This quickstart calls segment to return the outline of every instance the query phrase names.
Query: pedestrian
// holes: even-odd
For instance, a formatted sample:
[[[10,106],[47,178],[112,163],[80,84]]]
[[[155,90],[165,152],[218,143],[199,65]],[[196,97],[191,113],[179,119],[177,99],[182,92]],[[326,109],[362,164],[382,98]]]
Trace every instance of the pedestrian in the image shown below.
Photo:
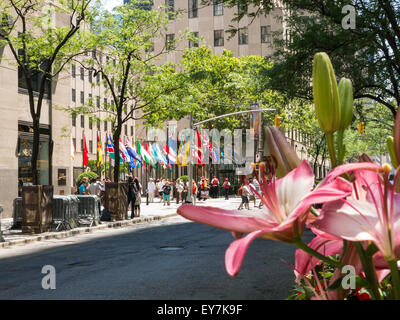
[[[241,203],[238,209],[239,210],[243,209],[243,205],[244,205],[246,209],[250,210],[249,205],[249,198],[250,191],[248,186],[244,181],[238,191],[238,195],[241,196]]]
[[[163,188],[165,183],[164,182],[161,178],[160,180],[157,186],[158,186],[158,194],[160,198],[160,204],[163,200]]]
[[[201,200],[202,198],[205,202],[208,196],[208,185],[207,181],[203,176],[202,179],[200,186],[200,194]]]
[[[255,193],[252,191],[255,190],[257,191],[254,181],[251,177],[249,180],[249,200],[254,202],[254,207],[256,207],[256,200]]]
[[[225,180],[223,184],[224,193],[225,197],[225,200],[229,200],[229,193],[230,187],[230,183],[228,178],[225,178]]]
[[[182,195],[183,190],[184,192],[184,185],[180,179],[178,179],[176,183],[177,197],[176,196],[177,200],[177,204],[179,204],[180,201],[183,202]]]
[[[128,207],[130,204],[131,208],[131,219],[133,219],[135,214],[134,213],[135,209],[136,195],[137,194],[136,189],[136,185],[134,182],[134,180],[132,176],[128,177]]]
[[[92,178],[91,183],[88,188],[88,194],[98,196],[100,196],[101,187],[96,178]]]
[[[87,191],[88,185],[88,179],[87,177],[83,177],[81,183],[81,185],[79,187],[79,195],[87,195],[88,193],[88,189]]]
[[[196,195],[198,191],[198,189],[195,181],[193,178],[192,183],[192,193],[193,203],[195,206],[196,202]]]
[[[219,188],[219,182],[218,178],[215,177],[217,176],[213,176],[213,178],[211,182],[211,197],[214,198],[218,198]]]
[[[137,177],[134,178],[135,190],[135,195],[134,212],[134,216],[139,217],[140,215],[140,209],[141,199],[142,187]]]
[[[147,191],[149,199],[149,202],[153,203],[154,201],[154,197],[156,186],[154,182],[153,178],[150,178],[150,181],[148,183]]]
[[[168,179],[163,187],[163,194],[164,206],[165,206],[167,202],[168,206],[170,205],[170,198],[171,188]]]

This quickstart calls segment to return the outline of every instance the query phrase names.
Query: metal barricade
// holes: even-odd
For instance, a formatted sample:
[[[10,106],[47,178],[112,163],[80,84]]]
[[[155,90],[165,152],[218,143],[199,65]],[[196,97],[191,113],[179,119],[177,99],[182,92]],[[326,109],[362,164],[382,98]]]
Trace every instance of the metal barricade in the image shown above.
[[[74,228],[79,226],[78,219],[79,221],[79,200],[77,196],[75,195],[71,195],[69,196],[70,202],[70,206],[69,217],[71,225]]]
[[[13,224],[12,229],[21,229],[22,225],[22,197],[17,197],[13,202]]]
[[[79,225],[90,225],[88,226],[97,225],[100,223],[100,212],[101,200],[99,197],[91,195],[80,195],[76,197],[79,199],[78,212],[78,221]]]
[[[67,196],[58,195],[54,195],[53,198],[53,223],[56,227],[56,231],[72,229],[71,221],[70,216],[71,199]]]

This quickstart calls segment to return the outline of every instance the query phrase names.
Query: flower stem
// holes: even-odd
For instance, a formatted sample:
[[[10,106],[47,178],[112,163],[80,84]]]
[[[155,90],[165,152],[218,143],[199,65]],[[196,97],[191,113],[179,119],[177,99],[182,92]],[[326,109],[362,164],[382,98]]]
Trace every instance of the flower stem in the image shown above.
[[[334,143],[334,137],[333,133],[326,133],[327,145],[328,147],[331,160],[332,168],[335,168],[337,165],[335,148]]]
[[[356,242],[354,243],[361,261],[364,272],[366,276],[366,278],[369,283],[371,291],[371,297],[375,300],[381,300],[383,299],[381,294],[379,290],[379,286],[377,277],[375,269],[372,260],[372,255],[368,255],[364,249],[361,243],[362,242]]]
[[[339,262],[331,258],[327,257],[323,255],[311,248],[299,238],[297,238],[294,243],[297,247],[307,253],[336,268],[340,268],[340,269],[344,266]]]
[[[391,280],[393,288],[394,294],[394,296],[396,300],[400,300],[400,281],[399,272],[397,266],[397,261],[395,260],[389,260],[391,261],[387,261],[391,272]]]
[[[311,205],[310,210],[310,211],[314,216],[318,217],[319,215],[318,211],[313,207]]]

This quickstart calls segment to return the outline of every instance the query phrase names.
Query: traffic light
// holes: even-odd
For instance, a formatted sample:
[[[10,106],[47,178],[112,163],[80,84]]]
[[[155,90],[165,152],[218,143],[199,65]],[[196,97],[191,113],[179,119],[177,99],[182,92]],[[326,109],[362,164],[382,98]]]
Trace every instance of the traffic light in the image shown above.
[[[279,130],[281,126],[281,119],[282,119],[279,115],[275,115],[274,124]]]
[[[360,134],[364,134],[365,132],[365,123],[363,122],[359,122],[358,127],[358,133]]]

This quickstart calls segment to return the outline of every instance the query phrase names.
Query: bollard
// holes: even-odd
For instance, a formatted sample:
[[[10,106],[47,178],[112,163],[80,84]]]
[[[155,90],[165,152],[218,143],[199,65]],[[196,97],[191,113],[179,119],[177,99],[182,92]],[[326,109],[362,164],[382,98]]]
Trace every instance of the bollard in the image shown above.
[[[0,203],[0,242],[5,242],[5,240],[3,236],[3,234],[1,228],[1,221],[3,209],[2,205]]]

